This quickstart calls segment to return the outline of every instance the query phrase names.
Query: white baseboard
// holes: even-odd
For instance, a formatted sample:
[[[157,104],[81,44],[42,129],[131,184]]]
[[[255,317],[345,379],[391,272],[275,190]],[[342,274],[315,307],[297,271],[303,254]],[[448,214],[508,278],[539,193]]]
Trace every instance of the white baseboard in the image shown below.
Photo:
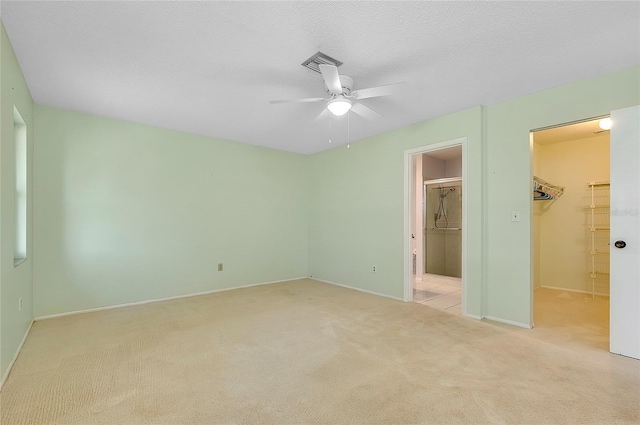
[[[595,292],[579,290],[563,288],[559,287],[547,286],[541,286],[535,289],[543,288],[556,290],[570,292],[581,293],[591,295],[595,295],[600,296],[609,297],[609,294]]]
[[[359,288],[337,283],[330,281],[325,280],[312,277],[308,278],[314,280],[321,282],[337,286],[362,292],[395,300],[404,302],[404,299],[380,293]]]
[[[257,283],[233,287],[200,292],[175,296],[153,299],[107,306],[55,314],[36,317],[34,321],[44,320],[92,312],[115,309],[152,303],[160,302],[193,297],[215,293],[257,286],[286,282],[309,278],[307,276],[289,279]]]
[[[17,349],[15,354],[6,371],[4,375],[0,381],[0,391],[2,390],[3,386],[8,378],[14,364],[17,359],[26,340],[30,332],[34,322],[32,319],[25,334]]]
[[[483,318],[482,316],[471,314],[463,314],[464,317],[467,317],[478,320],[482,320]]]
[[[527,329],[531,329],[532,327],[531,325],[522,323],[494,317],[490,316],[484,316],[483,319],[485,319],[497,322],[511,325]]]

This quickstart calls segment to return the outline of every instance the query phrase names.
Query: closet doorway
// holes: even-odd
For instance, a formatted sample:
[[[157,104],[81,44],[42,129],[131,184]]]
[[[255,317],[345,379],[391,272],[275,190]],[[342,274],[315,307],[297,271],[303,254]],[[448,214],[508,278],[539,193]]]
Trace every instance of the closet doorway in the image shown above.
[[[610,132],[607,126],[608,117],[533,132],[533,174],[534,325],[542,330],[552,330],[557,337],[580,341],[587,345],[609,351],[609,276],[610,146]]]
[[[412,301],[456,315],[462,315],[462,259],[463,213],[462,144],[426,152],[415,156],[415,204],[414,255],[415,261],[413,274]]]

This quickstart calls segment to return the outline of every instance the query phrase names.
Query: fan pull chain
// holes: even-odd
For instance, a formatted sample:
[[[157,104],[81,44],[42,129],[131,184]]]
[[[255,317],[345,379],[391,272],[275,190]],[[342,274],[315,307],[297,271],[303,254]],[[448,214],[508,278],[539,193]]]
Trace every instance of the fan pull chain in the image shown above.
[[[331,114],[329,114],[329,138],[328,143],[331,144],[332,142],[331,137],[332,129],[332,125]]]
[[[349,150],[350,146],[350,112],[347,112],[348,128],[348,142],[347,147]]]

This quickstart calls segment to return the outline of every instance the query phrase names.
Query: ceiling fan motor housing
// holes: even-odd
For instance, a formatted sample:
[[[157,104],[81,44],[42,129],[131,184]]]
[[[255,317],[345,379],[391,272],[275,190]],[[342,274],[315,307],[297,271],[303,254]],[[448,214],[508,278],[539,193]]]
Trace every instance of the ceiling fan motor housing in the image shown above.
[[[345,96],[350,96],[351,93],[353,88],[354,82],[353,78],[349,76],[343,75],[339,75],[340,81],[342,88],[342,94],[347,95]],[[333,94],[327,87],[325,82],[324,86],[327,91],[331,96]]]

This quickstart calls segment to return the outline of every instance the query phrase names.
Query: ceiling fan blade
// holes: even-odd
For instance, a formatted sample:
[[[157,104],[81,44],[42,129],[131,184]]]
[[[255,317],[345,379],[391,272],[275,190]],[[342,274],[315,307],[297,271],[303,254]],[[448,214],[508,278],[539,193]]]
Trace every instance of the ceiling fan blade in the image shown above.
[[[330,118],[329,115],[330,114],[328,110],[326,108],[322,108],[324,109],[316,116],[312,122],[312,125],[314,125],[318,124],[323,121],[324,121],[328,118]]]
[[[273,100],[269,101],[270,104],[289,103],[308,103],[325,101],[327,99],[323,98],[303,98],[299,99],[293,99]]]
[[[319,68],[324,78],[327,87],[331,93],[335,93],[340,94],[342,93],[342,84],[341,84],[337,67],[333,65],[320,64]]]
[[[375,111],[360,103],[352,103],[351,111],[357,114],[370,121],[374,121],[377,119],[382,118],[382,115]]]
[[[406,84],[405,82],[398,83],[380,86],[356,90],[351,94],[357,99],[363,99],[390,95],[396,93],[401,85]]]

